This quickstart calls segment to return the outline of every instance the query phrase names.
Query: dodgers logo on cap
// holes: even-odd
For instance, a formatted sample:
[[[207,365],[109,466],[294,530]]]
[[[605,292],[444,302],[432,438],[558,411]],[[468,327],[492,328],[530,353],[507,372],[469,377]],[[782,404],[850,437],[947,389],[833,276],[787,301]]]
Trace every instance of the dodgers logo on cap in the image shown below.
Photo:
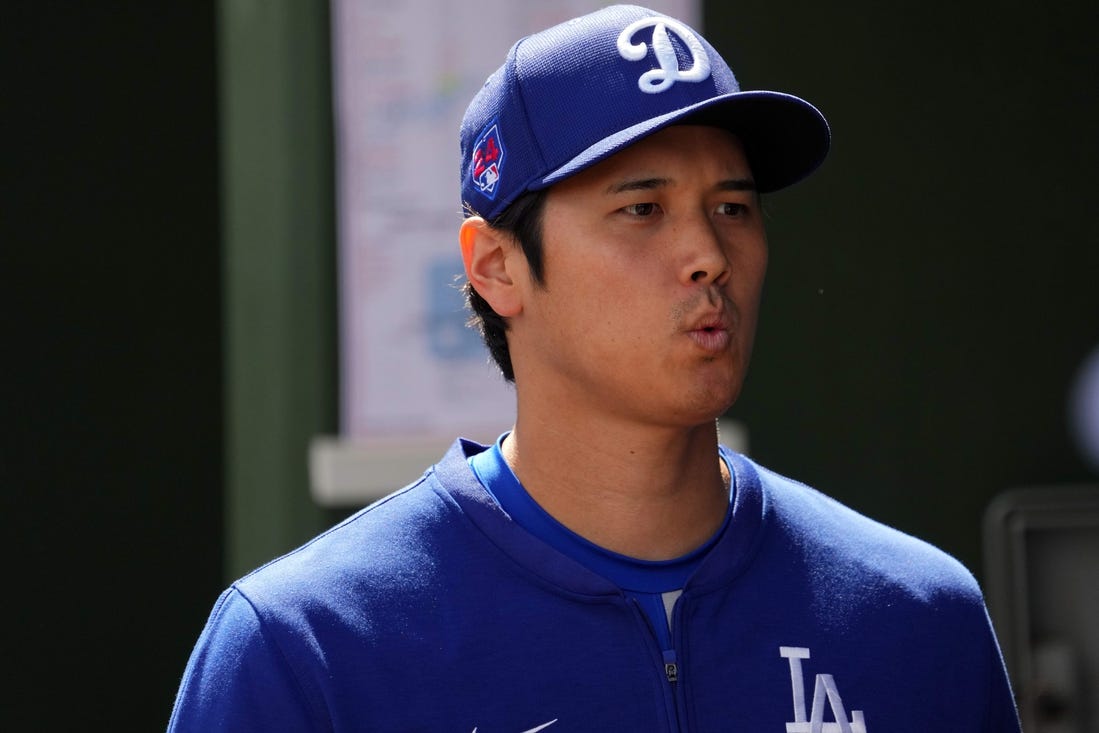
[[[705,49],[689,27],[673,19],[665,17],[650,17],[633,22],[622,31],[617,40],[617,49],[620,56],[628,61],[640,61],[646,57],[648,49],[645,43],[633,43],[632,38],[641,29],[652,27],[652,49],[659,68],[648,71],[639,77],[638,86],[642,92],[653,94],[666,90],[676,82],[700,82],[710,77],[709,59]],[[682,70],[674,47],[668,35],[669,29],[684,42],[693,57],[690,69]]]
[[[505,149],[495,118],[478,138],[473,148],[470,166],[470,173],[473,183],[479,191],[491,200],[495,198],[503,168],[505,155]]]

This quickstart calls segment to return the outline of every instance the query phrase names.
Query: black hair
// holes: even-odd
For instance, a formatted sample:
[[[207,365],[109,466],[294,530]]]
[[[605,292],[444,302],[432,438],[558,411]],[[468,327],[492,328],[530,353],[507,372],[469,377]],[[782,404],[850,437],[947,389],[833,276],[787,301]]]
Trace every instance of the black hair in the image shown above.
[[[528,263],[530,275],[535,285],[544,285],[543,228],[543,215],[546,197],[546,189],[525,193],[508,206],[496,219],[490,221],[489,225],[510,235],[519,245]],[[472,312],[468,325],[478,329],[491,357],[507,381],[514,382],[515,377],[506,335],[508,328],[507,320],[494,311],[468,281],[462,287],[467,306]],[[467,208],[470,215],[477,215],[472,210]]]

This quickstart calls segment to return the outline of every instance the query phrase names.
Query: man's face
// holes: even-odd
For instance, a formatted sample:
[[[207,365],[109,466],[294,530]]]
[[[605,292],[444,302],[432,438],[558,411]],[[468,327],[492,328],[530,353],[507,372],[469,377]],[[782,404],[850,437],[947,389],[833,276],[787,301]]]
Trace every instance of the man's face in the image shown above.
[[[550,188],[543,215],[544,287],[525,282],[522,312],[510,320],[509,337],[519,390],[547,402],[546,407],[582,420],[584,413],[664,425],[695,425],[714,419],[732,405],[739,393],[749,360],[767,258],[766,240],[758,198],[746,158],[737,138],[722,129],[700,126],[674,126],[652,135],[608,159]]]

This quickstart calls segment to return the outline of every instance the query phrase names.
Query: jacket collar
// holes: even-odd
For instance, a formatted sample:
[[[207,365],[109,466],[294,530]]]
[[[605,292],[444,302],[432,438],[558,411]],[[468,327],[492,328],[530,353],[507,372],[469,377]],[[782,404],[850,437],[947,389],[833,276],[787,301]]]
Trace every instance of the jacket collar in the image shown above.
[[[429,473],[428,479],[434,490],[450,501],[501,551],[530,574],[566,593],[589,597],[624,597],[615,585],[549,546],[520,527],[503,511],[477,479],[468,463],[468,458],[486,449],[482,444],[459,438]],[[721,446],[721,451],[732,471],[734,485],[733,514],[731,523],[686,585],[685,594],[705,593],[732,582],[748,567],[760,541],[764,506],[764,496],[759,474],[750,460]]]

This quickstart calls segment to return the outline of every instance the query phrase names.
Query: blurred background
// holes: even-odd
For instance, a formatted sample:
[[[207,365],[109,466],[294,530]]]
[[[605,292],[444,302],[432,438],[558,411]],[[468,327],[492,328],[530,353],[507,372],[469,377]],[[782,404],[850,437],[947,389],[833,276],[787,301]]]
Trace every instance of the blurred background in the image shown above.
[[[324,0],[162,0],[156,3],[7,3],[0,14],[5,129],[0,251],[4,337],[0,503],[6,552],[6,684],[0,722],[3,730],[156,730],[166,724],[182,668],[218,593],[231,579],[299,543],[354,508],[318,508],[310,498],[307,453],[312,438],[339,432],[339,363],[330,9]],[[749,451],[757,460],[954,554],[1005,602],[992,609],[998,625],[1022,624],[1014,581],[1033,555],[1089,558],[1070,545],[1021,556],[1025,532],[1096,514],[1087,485],[1099,482],[1099,459],[1088,458],[1072,419],[1085,361],[1099,346],[1099,232],[1094,207],[1099,153],[1097,6],[1089,0],[1067,0],[1047,8],[1019,2],[717,2],[703,2],[704,33],[726,55],[744,87],[787,90],[817,103],[833,125],[833,153],[817,176],[768,200],[771,264],[752,372],[732,417],[747,427]],[[1096,682],[1057,646],[1041,657],[1092,691]],[[1084,564],[1047,598],[1076,587],[1095,594],[1096,566]],[[1042,730],[1085,731],[1084,710]],[[1080,548],[1094,548],[1094,528],[1076,522]]]

